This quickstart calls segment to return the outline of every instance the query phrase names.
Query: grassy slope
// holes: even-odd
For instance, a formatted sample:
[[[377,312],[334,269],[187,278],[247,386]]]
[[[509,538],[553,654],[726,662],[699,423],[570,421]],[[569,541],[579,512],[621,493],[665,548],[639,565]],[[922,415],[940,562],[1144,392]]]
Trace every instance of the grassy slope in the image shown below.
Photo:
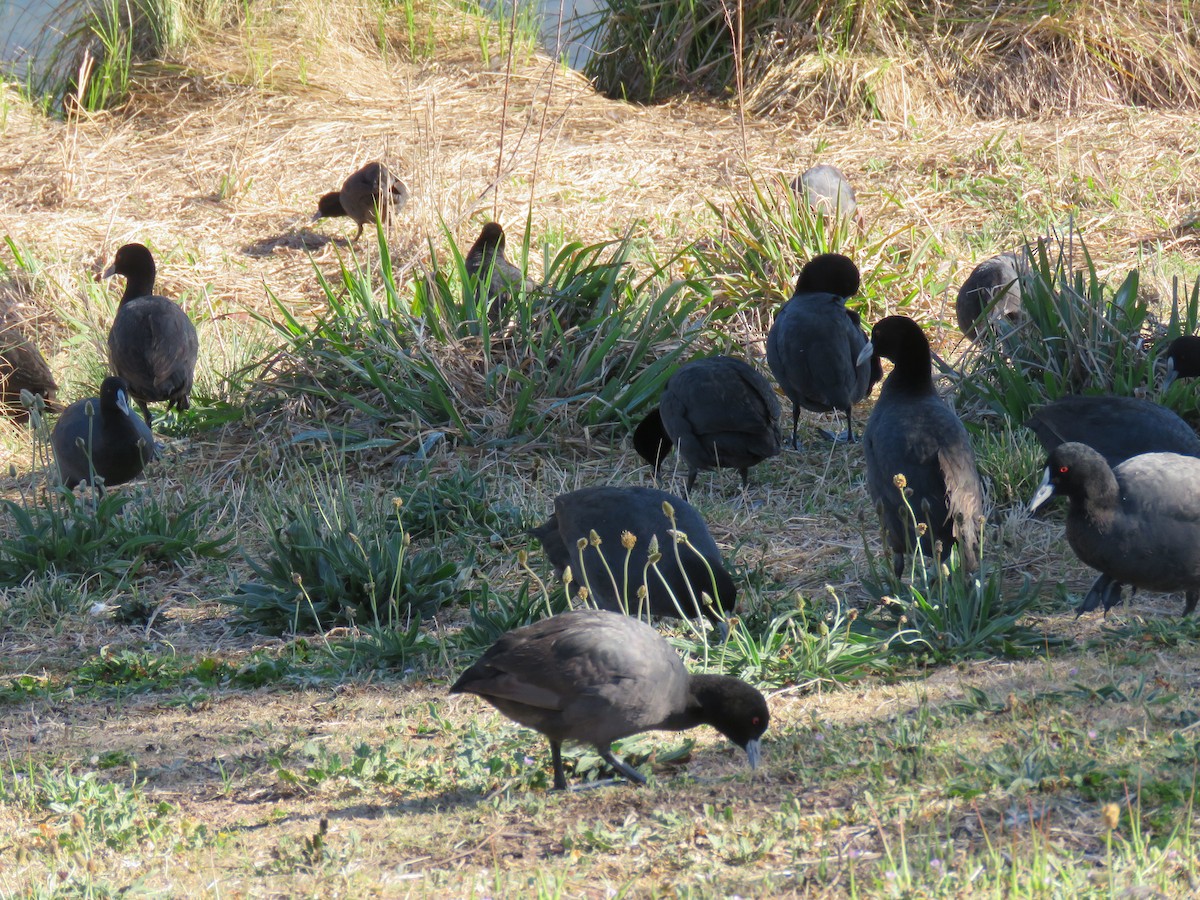
[[[730,747],[699,731],[685,773],[661,763],[652,790],[609,789],[562,797],[543,794],[545,745],[468,698],[446,702],[445,677],[463,660],[424,656],[416,673],[359,678],[321,660],[322,638],[288,644],[236,633],[217,598],[245,567],[188,561],[144,568],[139,586],[115,595],[90,587],[9,589],[0,603],[6,693],[1,707],[8,761],[0,776],[0,892],[106,896],[135,881],[173,896],[434,896],[672,894],[1104,895],[1141,883],[1181,896],[1198,873],[1192,844],[1196,628],[1172,622],[1178,599],[1144,598],[1109,631],[1095,620],[1075,622],[1050,587],[1037,623],[1067,643],[1029,662],[989,661],[860,682],[835,692],[777,692],[765,771],[750,780]],[[1197,204],[1197,126],[1191,118],[1116,109],[1069,121],[828,127],[795,120],[749,121],[744,140],[730,109],[691,102],[644,109],[596,98],[578,78],[519,53],[508,89],[502,177],[495,177],[506,84],[494,30],[444,9],[429,10],[418,34],[438,36],[430,52],[410,61],[401,22],[387,25],[394,44],[384,61],[373,46],[374,14],[342,7],[256,22],[184,54],[180,68],[148,72],[128,110],[68,124],[40,121],[9,99],[4,138],[14,155],[0,189],[0,232],[37,263],[25,268],[3,253],[29,304],[67,314],[44,331],[68,399],[94,381],[111,301],[87,280],[125,240],[151,240],[160,256],[161,288],[201,320],[210,397],[224,390],[217,379],[257,354],[240,343],[269,290],[300,313],[322,299],[303,251],[250,254],[244,249],[297,231],[319,195],[365,159],[385,156],[407,175],[415,197],[390,235],[396,253],[416,265],[444,220],[464,246],[487,216],[520,228],[533,186],[532,232],[597,240],[620,234],[636,219],[662,255],[714,228],[705,200],[723,204],[754,175],[797,172],[818,159],[836,161],[858,185],[871,232],[902,245],[937,239],[924,263],[930,285],[956,285],[974,260],[1073,213],[1102,268],[1117,272],[1139,263],[1162,290],[1174,274],[1195,278],[1194,244],[1171,231]],[[719,540],[757,580],[751,603],[788,603],[792,591],[819,598],[827,585],[858,603],[864,569],[856,518],[867,505],[856,451],[816,446],[760,465],[748,499],[725,476],[702,477],[698,502]],[[414,479],[484,468],[493,493],[533,522],[561,489],[600,480],[640,483],[646,473],[622,444],[569,433],[531,466],[532,450],[462,451],[437,458],[429,475],[390,463],[353,474],[392,492]],[[251,549],[262,541],[261,498],[293,480],[291,467],[317,454],[264,447],[246,424],[173,441],[173,465],[159,467],[152,490],[167,501],[196,484],[218,499],[216,515]],[[993,518],[1006,572],[1061,578],[1077,593],[1091,578],[1069,555],[1056,522],[1029,522],[1008,502]],[[122,626],[86,610],[135,595],[163,608],[149,628]],[[482,576],[504,586],[523,581],[512,560],[525,539],[508,535],[481,555]],[[9,492],[33,483],[27,436],[12,430],[3,444],[18,473]],[[309,410],[294,404],[264,423],[273,442],[310,425]],[[210,679],[196,661],[207,656],[251,671]],[[332,278],[343,244],[317,246],[315,264]],[[950,292],[920,298],[928,317],[949,318]],[[664,756],[684,738],[658,736],[642,745]],[[1100,808],[1118,803],[1121,818],[1110,839]],[[277,655],[282,677],[260,663]]]

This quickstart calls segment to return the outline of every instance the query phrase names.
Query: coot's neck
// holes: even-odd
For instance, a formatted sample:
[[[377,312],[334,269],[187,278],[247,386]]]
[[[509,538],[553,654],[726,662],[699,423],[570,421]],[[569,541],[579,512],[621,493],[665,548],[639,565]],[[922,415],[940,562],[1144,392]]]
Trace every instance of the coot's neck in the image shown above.
[[[665,720],[659,727],[663,730],[683,731],[704,724],[719,727],[721,703],[726,693],[724,684],[730,680],[730,676],[702,674],[691,674],[689,678],[687,703],[684,709]]]
[[[932,375],[932,357],[928,344],[921,342],[905,348],[901,354],[897,354],[893,359],[894,366],[882,389],[881,394],[936,395]]]
[[[1120,490],[1115,476],[1109,467],[1100,460],[1095,460],[1096,464],[1089,464],[1087,476],[1072,483],[1071,488],[1067,493],[1070,505],[1069,518],[1083,518],[1089,520],[1102,529],[1112,523],[1120,504]]]
[[[120,302],[123,303],[132,299],[152,295],[154,290],[155,278],[155,270],[151,269],[147,272],[126,273],[126,286]]]

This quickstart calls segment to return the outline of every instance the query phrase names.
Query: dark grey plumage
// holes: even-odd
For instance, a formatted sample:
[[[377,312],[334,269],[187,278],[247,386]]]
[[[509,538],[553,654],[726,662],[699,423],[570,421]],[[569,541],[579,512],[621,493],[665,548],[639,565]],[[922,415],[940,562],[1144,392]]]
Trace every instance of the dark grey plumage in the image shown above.
[[[538,538],[560,577],[570,565],[576,589],[587,585],[592,601],[601,608],[637,615],[647,613],[638,595],[638,588],[646,583],[648,611],[655,616],[706,615],[719,629],[725,625],[721,613],[732,611],[736,601],[736,587],[722,563],[719,549],[698,512],[687,502],[664,491],[642,487],[597,486],[562,494],[554,500],[554,512],[547,521],[529,532]],[[661,560],[646,574],[650,543],[656,536]],[[687,536],[692,549],[681,543],[677,546],[669,531],[673,528]],[[626,531],[636,540],[628,554],[621,540]],[[666,502],[675,510],[674,526],[663,509]],[[598,548],[587,542],[593,533],[601,540]],[[711,597],[713,605],[699,603],[702,593]],[[577,542],[582,538],[587,543],[581,552]]]
[[[767,362],[775,378],[792,403],[793,418],[792,445],[796,447],[799,412],[801,408],[820,413],[839,411],[847,417],[847,430],[842,437],[823,432],[828,437],[853,441],[852,405],[865,398],[882,375],[880,363],[876,357],[858,360],[862,349],[867,343],[857,312],[845,308],[845,299],[859,292],[860,280],[858,270],[852,261],[840,254],[826,253],[811,259],[802,269],[792,296],[777,313],[767,338]]]
[[[917,323],[904,316],[889,316],[873,326],[870,345],[878,355],[894,362],[865,428],[863,437],[868,490],[881,515],[892,551],[895,572],[901,574],[906,549],[917,546],[917,536],[895,480],[898,475],[904,475],[908,503],[919,521],[930,527],[918,541],[922,552],[931,556],[935,542],[941,545],[943,556],[957,542],[963,565],[968,571],[977,569],[979,528],[984,509],[982,486],[967,431],[955,413],[937,394],[933,384],[931,352],[927,338]]]
[[[645,777],[612,755],[611,742],[648,730],[684,730],[708,723],[746,751],[751,768],[760,760],[760,738],[770,723],[766,699],[751,686],[732,676],[689,675],[678,654],[652,627],[640,621],[606,611],[585,609],[563,613],[506,633],[454,682],[450,693],[475,693],[512,720],[545,734],[551,744],[555,790],[567,787],[561,754],[562,742],[570,740],[591,744],[609,765],[634,783],[645,784]]]
[[[987,311],[987,322],[1004,323],[1010,328],[1018,323],[1023,314],[1020,274],[1024,264],[1015,252],[1005,252],[980,263],[975,267],[959,289],[956,300],[956,316],[960,331],[973,341],[978,337],[981,317]]]
[[[640,455],[654,466],[656,474],[662,461],[676,444],[688,467],[687,491],[692,491],[698,471],[721,467],[738,469],[744,486],[748,486],[748,468],[781,452],[781,441],[778,423],[780,406],[774,392],[764,377],[745,361],[727,356],[715,356],[692,361],[680,367],[667,382],[658,407],[650,412],[634,432],[633,443]]]
[[[791,187],[812,209],[828,218],[853,219],[862,227],[862,214],[858,210],[855,191],[843,173],[837,167],[827,164],[819,164],[809,168],[803,173],[792,180]]]
[[[1147,400],[1130,397],[1091,395],[1084,396],[1074,395],[1061,398],[1038,409],[1025,424],[1033,431],[1048,454],[1065,442],[1082,442],[1098,451],[1111,467],[1143,453],[1164,452],[1200,457],[1200,439],[1192,428],[1171,410]]]
[[[1083,613],[1101,605],[1106,610],[1119,601],[1123,584],[1160,592],[1185,591],[1185,615],[1193,611],[1200,596],[1200,459],[1165,452],[1139,455],[1111,468],[1100,453],[1084,444],[1064,443],[1050,453],[1042,482],[1030,503],[1031,513],[1057,494],[1069,499],[1066,529],[1067,540],[1080,560],[1102,573],[1076,612]]]
[[[406,185],[392,174],[382,163],[376,161],[367,164],[349,176],[339,190],[324,194],[319,200],[314,222],[322,218],[348,216],[358,225],[354,240],[359,240],[365,224],[375,224],[377,213],[380,221],[386,222],[390,216],[402,210],[408,201],[409,194]]]
[[[147,402],[167,401],[167,407],[183,411],[189,408],[195,367],[198,355],[198,337],[194,326],[182,308],[165,297],[153,294],[156,272],[153,256],[143,244],[123,245],[117,252],[111,265],[102,275],[106,278],[118,274],[127,277],[126,286],[108,336],[110,365],[114,373],[127,381],[130,396],[137,400],[147,422],[152,421]]]
[[[1200,376],[1200,336],[1186,335],[1175,339],[1169,346],[1166,355],[1166,372],[1163,384],[1164,392],[1178,378],[1194,378]]]
[[[502,226],[495,222],[488,222],[483,227],[478,237],[464,258],[465,269],[468,275],[478,280],[479,292],[486,297],[488,304],[488,319],[494,323],[499,322],[504,304],[517,292],[535,290],[535,283],[507,258],[505,251],[506,239]]]
[[[51,435],[51,442],[62,481],[68,487],[91,481],[94,473],[109,487],[132,480],[142,472],[146,463],[156,458],[156,450],[151,430],[145,421],[129,408],[128,387],[123,379],[111,375],[101,383],[100,396],[78,400],[68,406],[56,420]]]

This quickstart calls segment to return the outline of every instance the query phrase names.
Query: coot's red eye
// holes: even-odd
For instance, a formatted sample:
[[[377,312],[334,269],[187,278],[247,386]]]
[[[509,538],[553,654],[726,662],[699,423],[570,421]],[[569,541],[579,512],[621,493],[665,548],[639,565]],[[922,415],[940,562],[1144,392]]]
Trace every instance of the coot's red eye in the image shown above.
[[[752,725],[758,725],[760,722],[760,718],[758,717],[753,717],[752,720]]]
[[[1058,470],[1058,474],[1067,474],[1069,470],[1069,466],[1061,466]]]

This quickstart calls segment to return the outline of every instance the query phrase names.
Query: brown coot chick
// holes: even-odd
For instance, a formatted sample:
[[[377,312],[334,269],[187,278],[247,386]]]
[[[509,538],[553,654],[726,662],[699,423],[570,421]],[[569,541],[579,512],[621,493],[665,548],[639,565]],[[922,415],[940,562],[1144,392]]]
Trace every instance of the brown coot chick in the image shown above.
[[[988,323],[1005,322],[1009,328],[1018,323],[1023,314],[1020,278],[1021,261],[1016,253],[1005,252],[980,263],[975,267],[959,289],[956,300],[956,316],[959,328],[964,335],[973,340],[978,337],[981,318],[986,311]]]
[[[562,742],[572,740],[591,744],[611,767],[636,784],[645,784],[645,777],[612,755],[611,743],[621,738],[651,730],[683,731],[706,723],[746,751],[750,767],[756,768],[761,757],[760,740],[769,723],[769,708],[761,692],[731,675],[690,675],[676,651],[652,627],[636,619],[601,610],[582,609],[563,613],[506,633],[457,679],[449,693],[473,693],[488,701],[507,717],[546,736],[550,742],[556,791],[567,788],[561,753]]]
[[[699,513],[688,502],[661,490],[642,487],[594,486],[559,495],[554,502],[554,512],[544,524],[530,531],[540,542],[560,577],[570,565],[575,589],[587,587],[591,601],[601,608],[633,615],[688,616],[704,615],[720,630],[724,628],[723,612],[733,611],[737,590],[721,559],[720,552]],[[656,538],[661,559],[648,570],[651,539]],[[672,530],[687,536],[688,544],[676,543]],[[627,550],[623,539],[627,533],[633,540],[632,548]],[[673,508],[674,522],[668,517],[664,503]],[[639,589],[645,584],[647,597],[639,598]],[[702,593],[712,600],[704,603]]]
[[[1119,601],[1124,583],[1148,590],[1166,592],[1185,591],[1185,615],[1193,611],[1200,596],[1200,459],[1171,453],[1151,453],[1133,457],[1112,468],[1097,451],[1081,443],[1064,443],[1049,454],[1044,477],[1029,506],[1031,513],[1056,495],[1065,495],[1069,501],[1066,529],[1067,540],[1080,560],[1103,573],[1076,612],[1082,613],[1102,604],[1105,611]]]
[[[799,412],[801,408],[820,413],[838,411],[846,415],[847,429],[841,436],[822,430],[823,435],[835,441],[853,442],[852,405],[865,398],[883,373],[877,356],[858,358],[867,343],[858,313],[845,307],[845,300],[858,292],[860,284],[859,270],[851,260],[841,254],[827,253],[813,258],[802,269],[792,296],[777,313],[767,338],[767,362],[775,378],[792,403],[793,423],[791,443],[796,448]]]
[[[853,218],[861,229],[863,225],[863,217],[857,206],[855,191],[845,176],[837,167],[827,164],[814,165],[792,180],[791,185],[794,192],[801,197],[814,212],[818,212],[827,218],[848,219]]]
[[[1164,392],[1178,378],[1192,378],[1200,376],[1200,336],[1187,335],[1177,338],[1169,345],[1166,357],[1166,373],[1163,383]]]
[[[930,556],[936,543],[940,545],[943,558],[957,542],[965,570],[977,570],[979,529],[984,507],[982,487],[968,433],[956,414],[937,394],[932,379],[932,360],[929,342],[918,324],[905,316],[887,316],[873,327],[870,343],[859,356],[864,361],[872,351],[894,363],[865,428],[864,437],[868,491],[880,512],[893,554],[894,571],[902,574],[905,551],[918,544],[908,504],[917,521],[928,526],[918,543],[923,553]],[[897,476],[904,476],[903,488],[897,484]]]
[[[536,286],[505,254],[506,237],[503,229],[497,222],[488,222],[483,227],[478,237],[464,258],[465,270],[470,277],[477,279],[478,289],[488,300],[487,316],[493,324],[499,321],[503,307],[516,292],[534,290]]]
[[[1038,409],[1025,424],[1033,431],[1047,454],[1066,441],[1083,443],[1098,451],[1111,467],[1129,458],[1146,453],[1168,452],[1200,458],[1200,437],[1173,411],[1147,400],[1130,397],[1090,395],[1073,395],[1061,398]]]
[[[353,240],[360,239],[365,223],[375,223],[377,214],[380,221],[386,221],[391,213],[398,213],[406,204],[409,196],[407,186],[398,179],[381,163],[376,161],[367,164],[346,178],[340,190],[324,194],[319,200],[317,213],[313,221],[328,217],[348,216],[359,226]]]
[[[57,385],[50,368],[37,346],[27,337],[16,315],[7,310],[0,311],[0,411],[22,421],[28,418],[28,413],[21,401],[21,390],[42,396],[48,408],[55,408]]]
[[[138,403],[147,423],[151,422],[148,402],[166,401],[168,410],[173,407],[180,411],[188,410],[198,352],[198,340],[195,327],[182,308],[165,297],[153,294],[156,272],[153,256],[143,244],[134,243],[121,246],[103,277],[122,275],[128,280],[107,339],[112,371],[127,382],[129,393]]]
[[[77,400],[69,405],[56,420],[51,435],[51,442],[62,481],[69,489],[82,482],[91,482],[94,474],[110,487],[132,480],[142,472],[146,463],[156,458],[156,450],[151,430],[145,421],[130,409],[127,383],[119,377],[109,376],[101,383],[100,396]]]
[[[748,468],[781,452],[781,441],[778,424],[780,406],[774,392],[764,377],[745,361],[727,356],[717,356],[690,361],[678,369],[667,382],[658,407],[650,412],[634,432],[633,443],[639,454],[654,466],[656,475],[663,460],[676,444],[688,467],[687,492],[692,491],[698,471],[721,467],[737,469],[741,474],[743,488],[748,487]]]

